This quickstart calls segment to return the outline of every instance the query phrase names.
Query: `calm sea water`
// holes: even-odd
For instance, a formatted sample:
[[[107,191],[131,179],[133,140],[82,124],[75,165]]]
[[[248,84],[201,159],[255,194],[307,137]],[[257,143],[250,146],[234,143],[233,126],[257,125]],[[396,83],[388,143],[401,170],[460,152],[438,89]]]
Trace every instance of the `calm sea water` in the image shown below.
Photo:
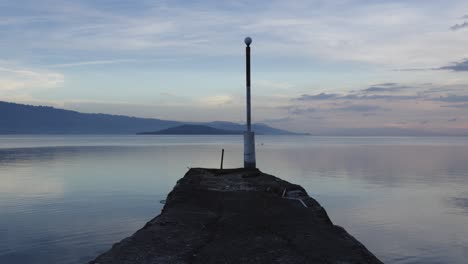
[[[242,138],[237,136],[0,136],[0,263],[85,263],[109,248],[114,243],[130,235],[159,213],[162,207],[161,201],[190,167],[219,167],[220,149],[225,148],[225,167],[239,167],[242,163]],[[389,263],[467,263],[468,255],[468,138],[337,137],[285,136],[258,136],[257,141],[257,166],[264,171],[301,185],[326,208],[333,222],[344,227],[383,261]]]

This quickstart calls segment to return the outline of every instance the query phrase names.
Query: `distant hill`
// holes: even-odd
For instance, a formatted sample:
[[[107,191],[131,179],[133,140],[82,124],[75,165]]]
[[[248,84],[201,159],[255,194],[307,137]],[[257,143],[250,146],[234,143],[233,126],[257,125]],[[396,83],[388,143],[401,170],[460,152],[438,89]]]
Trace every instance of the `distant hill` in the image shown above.
[[[137,134],[144,135],[235,135],[242,134],[242,131],[236,131],[214,128],[209,126],[203,125],[193,125],[187,124],[185,125],[177,126],[153,132],[143,132]]]
[[[296,133],[284,130],[271,127],[265,124],[259,123],[254,123],[256,124],[252,124],[252,129],[256,134],[271,135],[309,135],[306,133]],[[230,122],[218,121],[212,121],[214,122],[203,123],[206,125],[215,128],[230,130],[235,131],[245,131],[245,124],[239,124]]]
[[[148,131],[167,128],[183,124],[182,123],[174,121],[156,119],[140,118],[116,115],[102,114],[93,114],[81,113],[74,111],[59,109],[51,107],[26,105],[13,103],[0,102],[0,134],[134,134],[141,131]]]
[[[4,102],[0,101],[0,134],[134,134],[146,131],[157,131],[189,124],[184,122],[147,118],[141,118],[118,115],[81,113],[79,112],[44,106],[36,106]],[[207,123],[189,123],[192,125],[204,125],[216,129],[239,133],[245,130],[245,125],[228,122],[223,122],[218,121]],[[253,130],[259,134],[281,135],[288,134],[296,134],[283,130],[273,128],[263,124],[253,124]]]

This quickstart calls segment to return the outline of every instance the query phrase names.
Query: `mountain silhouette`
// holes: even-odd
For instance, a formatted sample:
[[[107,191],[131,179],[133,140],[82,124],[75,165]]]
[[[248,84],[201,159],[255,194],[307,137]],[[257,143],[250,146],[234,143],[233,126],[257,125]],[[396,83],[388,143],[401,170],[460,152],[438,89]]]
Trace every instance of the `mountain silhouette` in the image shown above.
[[[137,134],[144,135],[237,135],[242,134],[242,131],[237,131],[214,128],[206,125],[196,125],[186,124],[184,125],[178,126],[165,129],[153,132],[143,132]]]
[[[115,115],[96,113],[83,113],[46,106],[36,106],[5,102],[0,101],[0,134],[134,134],[149,131],[159,131],[165,129],[172,128],[184,125],[203,125],[211,128],[225,131],[218,131],[220,134],[226,132],[239,134],[245,130],[245,125],[230,122],[218,121],[203,123],[185,122],[166,120],[151,118],[142,118],[119,115]],[[296,133],[270,127],[264,124],[253,124],[252,126],[254,131],[259,134],[290,135]]]

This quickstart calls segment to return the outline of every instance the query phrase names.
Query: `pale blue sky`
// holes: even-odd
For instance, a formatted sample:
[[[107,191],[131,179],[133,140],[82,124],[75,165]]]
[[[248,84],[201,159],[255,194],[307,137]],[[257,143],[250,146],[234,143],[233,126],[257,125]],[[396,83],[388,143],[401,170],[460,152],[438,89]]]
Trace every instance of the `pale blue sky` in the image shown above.
[[[229,1],[39,1],[1,0],[0,8],[0,100],[22,103],[49,105],[86,112],[99,112],[190,121],[222,120],[240,122],[244,121],[244,36],[252,36],[252,82],[254,121],[292,130],[309,132],[369,128],[396,128],[468,134],[468,98],[468,62],[468,1],[449,1]]]

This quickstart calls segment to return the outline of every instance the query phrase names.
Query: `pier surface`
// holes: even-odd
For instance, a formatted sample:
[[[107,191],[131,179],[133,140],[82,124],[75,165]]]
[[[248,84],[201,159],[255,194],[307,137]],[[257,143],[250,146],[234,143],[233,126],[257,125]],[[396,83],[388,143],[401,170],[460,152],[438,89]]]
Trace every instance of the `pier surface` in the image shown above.
[[[90,262],[94,264],[143,263],[276,263],[382,263],[358,241],[342,228],[332,223],[323,207],[306,193],[303,188],[257,170],[233,169],[218,170],[214,169],[192,168],[179,180],[167,199],[161,214],[147,223],[144,227],[131,236],[114,245],[111,249]]]

